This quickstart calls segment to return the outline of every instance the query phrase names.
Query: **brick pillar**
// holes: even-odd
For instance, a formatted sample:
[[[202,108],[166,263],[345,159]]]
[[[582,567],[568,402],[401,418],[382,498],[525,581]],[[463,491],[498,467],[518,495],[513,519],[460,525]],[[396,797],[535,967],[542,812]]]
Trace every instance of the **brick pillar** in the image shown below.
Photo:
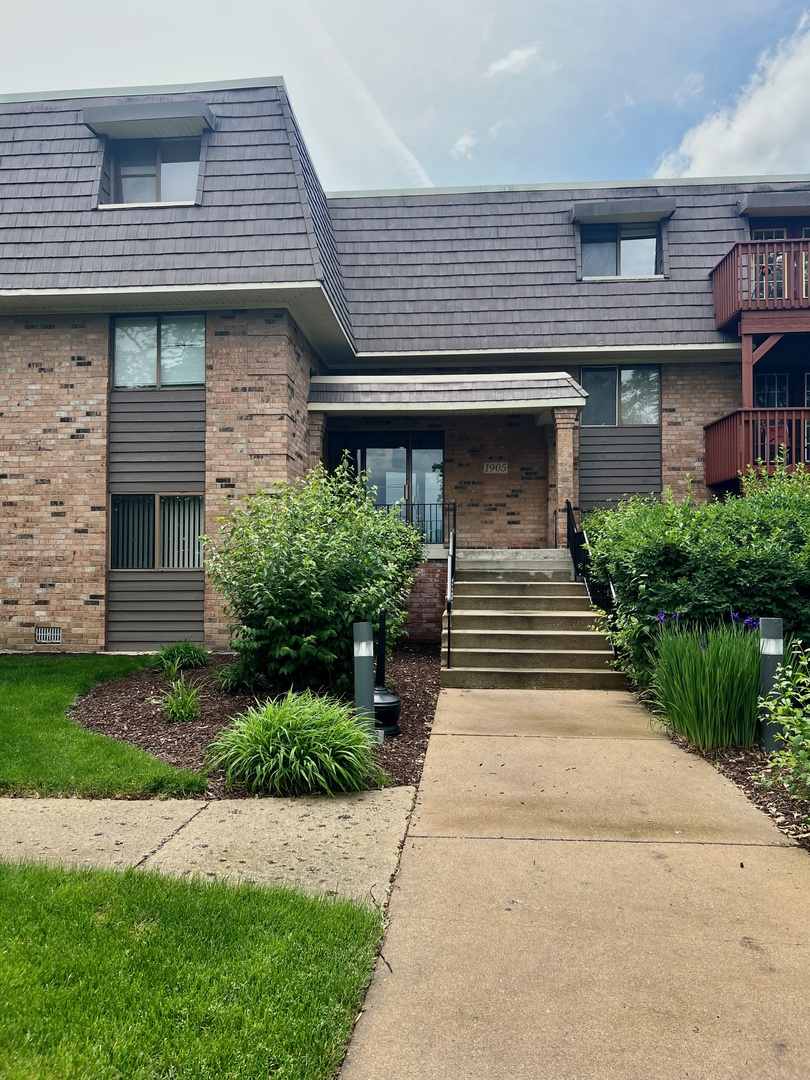
[[[553,455],[554,488],[550,484],[549,506],[553,516],[550,532],[550,542],[553,546],[566,547],[566,500],[570,500],[573,506],[577,506],[579,493],[577,449],[578,435],[578,411],[576,407],[560,407],[554,409],[555,433],[555,445]]]
[[[312,469],[324,460],[326,433],[326,415],[322,413],[309,413],[309,463],[308,468]]]

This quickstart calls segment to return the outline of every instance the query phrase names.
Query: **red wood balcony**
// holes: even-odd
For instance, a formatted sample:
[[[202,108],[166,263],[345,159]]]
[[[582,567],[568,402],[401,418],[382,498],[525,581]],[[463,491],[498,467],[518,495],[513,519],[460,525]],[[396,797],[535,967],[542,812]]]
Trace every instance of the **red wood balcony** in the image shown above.
[[[787,310],[810,309],[810,239],[738,242],[712,272],[716,326],[721,329],[745,311],[757,312]]]
[[[810,408],[778,408],[756,409],[740,409],[705,426],[705,478],[708,485],[727,483],[733,480],[750,465],[761,465],[769,474],[773,473],[778,458],[782,458],[789,467],[810,462]]]

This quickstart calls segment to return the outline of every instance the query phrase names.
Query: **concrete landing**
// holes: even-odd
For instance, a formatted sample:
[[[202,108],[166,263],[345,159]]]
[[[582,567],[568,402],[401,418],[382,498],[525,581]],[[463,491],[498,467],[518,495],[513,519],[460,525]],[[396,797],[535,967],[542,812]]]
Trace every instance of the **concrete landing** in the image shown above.
[[[384,951],[339,1080],[371,1080],[394,1073],[401,1080],[804,1080],[809,1075],[810,1037],[805,1014],[810,984],[810,856],[787,840],[735,787],[699,758],[683,753],[650,727],[648,714],[623,692],[446,691],[442,693],[416,808],[394,888]]]

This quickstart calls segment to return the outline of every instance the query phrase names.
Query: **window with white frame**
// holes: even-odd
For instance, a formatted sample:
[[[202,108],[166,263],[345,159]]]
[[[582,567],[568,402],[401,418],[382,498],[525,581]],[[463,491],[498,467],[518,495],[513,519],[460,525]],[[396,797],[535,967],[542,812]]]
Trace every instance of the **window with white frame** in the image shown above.
[[[110,569],[199,569],[202,565],[200,537],[204,531],[204,498],[198,494],[167,495],[147,494],[123,494],[111,496],[111,540]]]
[[[588,427],[627,426],[654,426],[660,424],[660,372],[657,366],[582,367],[580,383],[589,395],[581,416],[581,425]]]
[[[205,385],[205,316],[201,314],[167,314],[159,315],[119,316],[114,319],[113,343],[113,383],[115,388],[161,388]]]

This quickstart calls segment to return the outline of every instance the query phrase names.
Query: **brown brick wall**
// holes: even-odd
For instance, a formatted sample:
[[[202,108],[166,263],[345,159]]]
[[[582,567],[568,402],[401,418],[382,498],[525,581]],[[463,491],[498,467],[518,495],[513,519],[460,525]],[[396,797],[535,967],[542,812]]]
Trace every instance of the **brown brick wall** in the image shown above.
[[[106,316],[39,316],[25,318],[0,317],[0,534],[3,558],[0,573],[0,649],[54,651],[59,646],[34,646],[36,626],[62,627],[62,651],[94,651],[104,647],[106,558],[106,454],[109,332]]]
[[[501,547],[545,547],[547,542],[548,456],[545,429],[536,423],[535,416],[471,413],[421,420],[408,417],[366,418],[329,417],[329,431],[444,431],[444,499],[457,502],[459,546],[464,548]],[[507,474],[484,474],[484,462],[505,462],[509,468]]]
[[[206,375],[206,531],[213,540],[218,534],[217,518],[227,512],[227,502],[269,488],[274,482],[302,477],[310,466],[309,426],[307,408],[310,372],[318,362],[306,341],[286,311],[267,310],[259,311],[209,313],[207,322]],[[206,642],[214,648],[227,648],[228,637],[221,599],[206,582]]]
[[[662,366],[662,479],[664,488],[670,487],[676,496],[683,496],[688,489],[687,476],[692,478],[692,491],[696,498],[705,498],[707,493],[704,478],[704,425],[739,407],[741,399],[741,376],[739,363],[707,363],[703,364],[671,364]]]
[[[408,640],[419,643],[437,643],[441,641],[442,617],[444,612],[447,580],[447,561],[431,561],[422,564],[417,578],[412,589],[408,604],[408,613],[405,624]]]

